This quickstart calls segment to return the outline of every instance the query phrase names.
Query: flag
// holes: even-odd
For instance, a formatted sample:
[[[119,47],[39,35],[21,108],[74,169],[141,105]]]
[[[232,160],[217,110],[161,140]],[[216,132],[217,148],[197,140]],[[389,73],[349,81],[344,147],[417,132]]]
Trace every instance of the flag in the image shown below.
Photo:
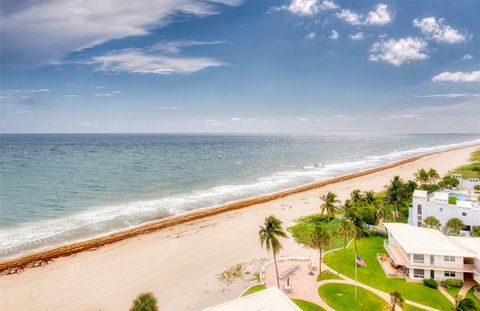
[[[361,267],[366,267],[366,263],[357,255],[356,256],[356,264]]]

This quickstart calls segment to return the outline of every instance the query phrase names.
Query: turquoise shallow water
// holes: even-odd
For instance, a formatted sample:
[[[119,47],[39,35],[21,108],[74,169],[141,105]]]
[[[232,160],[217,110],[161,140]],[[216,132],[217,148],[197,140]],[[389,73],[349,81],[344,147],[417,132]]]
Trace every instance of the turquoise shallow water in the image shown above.
[[[479,140],[480,135],[468,134],[397,134],[393,135],[373,134],[298,136],[184,135],[53,135],[6,135],[0,135],[0,257],[10,257],[23,253],[95,236],[138,225],[150,220],[225,203],[240,199],[274,192],[366,168],[380,165],[418,154],[444,149]]]

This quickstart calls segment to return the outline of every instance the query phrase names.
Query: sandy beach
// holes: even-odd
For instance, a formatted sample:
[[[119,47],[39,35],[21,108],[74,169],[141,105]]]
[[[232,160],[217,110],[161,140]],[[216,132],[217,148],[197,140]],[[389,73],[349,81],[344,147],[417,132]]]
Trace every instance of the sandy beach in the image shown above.
[[[258,227],[266,216],[273,214],[283,221],[285,227],[292,225],[295,219],[301,216],[319,212],[319,195],[332,190],[343,200],[355,189],[380,191],[395,174],[405,179],[412,178],[415,171],[420,168],[436,168],[441,175],[458,166],[467,163],[470,155],[479,146],[471,146],[425,156],[414,161],[366,175],[293,194],[266,202],[169,227],[147,234],[140,235],[96,249],[57,259],[47,266],[27,269],[22,273],[0,277],[0,310],[128,310],[133,298],[141,292],[151,291],[158,297],[160,310],[196,310],[237,297],[248,285],[256,282],[246,278],[227,285],[216,276],[231,265],[242,263],[254,274],[263,261],[271,257],[260,246],[258,239]],[[313,253],[300,247],[292,239],[283,240],[284,248],[280,255],[309,255]]]

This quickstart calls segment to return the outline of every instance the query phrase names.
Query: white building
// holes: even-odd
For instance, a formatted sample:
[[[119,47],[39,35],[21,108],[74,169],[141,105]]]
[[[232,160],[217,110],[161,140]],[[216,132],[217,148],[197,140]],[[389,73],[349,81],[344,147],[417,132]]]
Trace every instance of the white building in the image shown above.
[[[245,311],[249,310],[274,311],[302,311],[292,300],[276,287],[270,287],[268,288],[249,295],[238,298],[216,306],[204,309],[204,311]]]
[[[474,279],[474,275],[476,268],[480,268],[480,263],[479,259],[480,251],[480,238],[464,237],[450,237],[443,234],[439,230],[412,226],[401,223],[384,223],[388,233],[388,240],[385,240],[384,246],[389,256],[395,265],[404,269],[406,277],[411,280],[420,280],[426,278],[430,278],[438,280],[449,278],[454,278],[463,280],[470,279],[480,280],[480,274]]]
[[[463,179],[461,174],[452,174],[451,176],[459,181],[459,183],[458,188],[461,189],[471,191],[475,189],[473,188],[477,185],[480,185],[480,179],[478,178],[473,178]]]
[[[413,194],[412,204],[410,206],[408,223],[413,226],[422,226],[425,218],[429,216],[435,216],[439,221],[443,227],[449,219],[454,218],[461,219],[466,226],[464,229],[464,233],[468,233],[473,226],[480,226],[480,207],[477,201],[477,197],[473,193],[464,191],[438,191],[428,194],[427,191],[419,190],[415,190]],[[449,198],[453,197],[456,198],[455,204],[449,204]]]

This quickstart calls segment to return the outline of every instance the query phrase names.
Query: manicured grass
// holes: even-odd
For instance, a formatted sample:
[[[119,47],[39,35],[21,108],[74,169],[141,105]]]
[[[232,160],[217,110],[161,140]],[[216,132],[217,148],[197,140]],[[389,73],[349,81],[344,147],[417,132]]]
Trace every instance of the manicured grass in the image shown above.
[[[420,308],[410,305],[405,304],[402,308],[403,311],[425,311],[425,309]]]
[[[478,173],[472,170],[475,167],[480,167],[480,162],[475,162],[477,163],[473,163],[459,167],[453,170],[452,173],[459,174],[461,174],[463,179],[470,178],[477,178],[479,177]]]
[[[325,309],[324,309],[318,305],[311,302],[299,299],[292,299],[292,300],[298,307],[304,311],[325,311]]]
[[[477,298],[474,293],[474,289],[472,287],[467,293],[465,297],[466,298],[471,298],[475,303],[478,309],[480,310],[480,299]]]
[[[317,281],[319,281],[331,279],[342,279],[335,274],[330,271],[322,271],[322,273],[317,276]]]
[[[266,286],[262,284],[257,284],[259,285],[255,285],[249,288],[246,292],[242,294],[242,297],[245,296],[249,295],[256,292],[266,289]]]
[[[363,288],[359,287],[357,289],[357,298],[355,301],[355,288],[353,285],[345,284],[329,283],[319,287],[319,294],[326,303],[337,311],[348,311],[352,310],[373,311],[385,311],[391,308],[387,302],[375,294]]]
[[[396,290],[403,294],[406,299],[422,304],[442,310],[451,310],[452,306],[445,296],[435,289],[429,288],[422,284],[407,282],[402,279],[387,278],[376,257],[376,253],[387,253],[383,246],[383,238],[377,237],[363,238],[357,242],[358,246],[359,255],[366,263],[368,267],[358,268],[358,281],[388,293],[389,292]],[[345,262],[340,273],[354,279],[355,262],[354,259],[354,247],[352,242],[346,253],[346,258],[351,262]],[[339,251],[330,253],[325,256],[324,262],[331,268],[335,270],[340,270],[341,260],[344,255],[343,250]]]
[[[470,159],[473,162],[480,162],[480,149],[477,150],[473,152],[472,153]]]
[[[459,292],[461,288],[462,287],[452,287],[450,288],[445,288],[445,289],[450,295],[451,296],[454,298],[456,298],[457,297]]]

